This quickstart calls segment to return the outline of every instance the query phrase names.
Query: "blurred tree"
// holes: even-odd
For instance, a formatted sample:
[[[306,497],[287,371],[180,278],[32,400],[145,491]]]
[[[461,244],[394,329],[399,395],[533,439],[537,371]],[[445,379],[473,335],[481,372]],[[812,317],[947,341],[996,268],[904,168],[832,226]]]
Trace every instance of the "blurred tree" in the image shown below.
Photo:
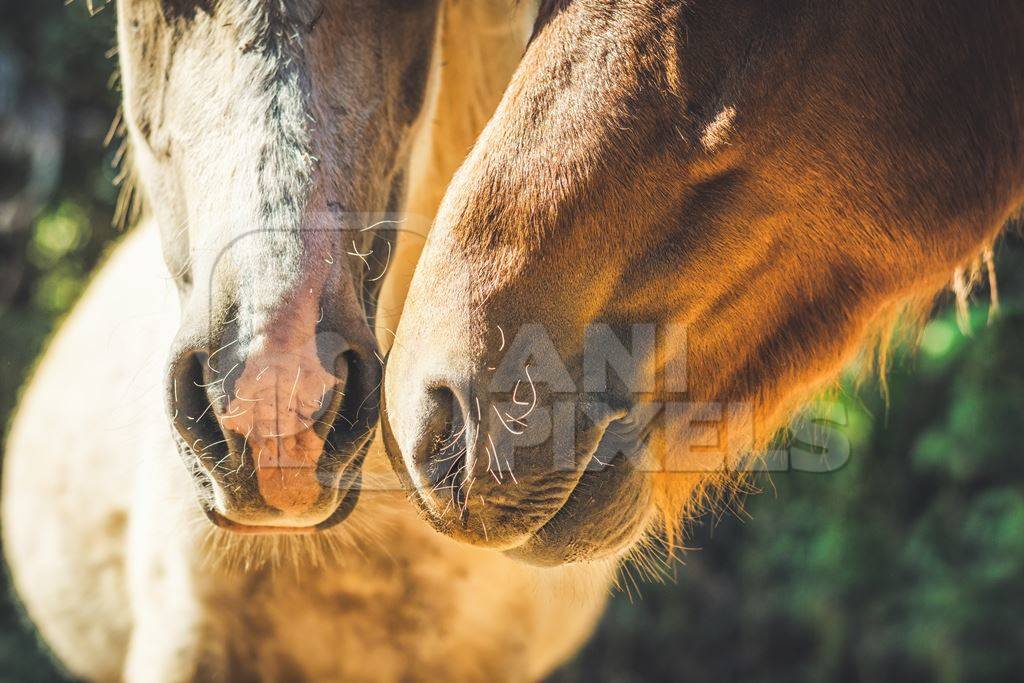
[[[91,269],[116,232],[111,223],[116,192],[111,161],[114,152],[103,145],[119,98],[112,86],[113,7],[91,18],[84,1],[68,7],[55,1],[0,0],[0,251],[0,425],[7,425],[18,391],[51,329],[79,294]],[[64,680],[16,609],[5,580],[0,587],[0,683],[29,683]]]

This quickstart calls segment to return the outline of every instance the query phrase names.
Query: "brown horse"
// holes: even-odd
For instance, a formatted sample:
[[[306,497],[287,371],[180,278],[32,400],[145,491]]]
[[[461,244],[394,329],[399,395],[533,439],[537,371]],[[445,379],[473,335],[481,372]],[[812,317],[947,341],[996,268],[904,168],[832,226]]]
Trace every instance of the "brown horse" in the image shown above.
[[[706,492],[729,479],[814,392],[821,390],[877,334],[886,335],[901,312],[926,306],[952,277],[984,254],[1024,200],[1024,5],[1007,0],[863,1],[549,0],[543,4],[529,47],[495,115],[449,187],[416,273],[387,369],[385,437],[392,460],[431,522],[445,534],[543,564],[617,555],[664,521],[670,529]]]

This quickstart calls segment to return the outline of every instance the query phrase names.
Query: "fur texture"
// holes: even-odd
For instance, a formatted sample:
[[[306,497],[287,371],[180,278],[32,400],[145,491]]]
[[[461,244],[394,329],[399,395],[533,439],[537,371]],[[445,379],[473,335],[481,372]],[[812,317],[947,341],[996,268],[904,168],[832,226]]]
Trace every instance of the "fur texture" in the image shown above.
[[[884,338],[903,312],[927,307],[936,293],[990,247],[1024,195],[1024,10],[1013,2],[754,2],[553,0],[544,3],[529,47],[495,115],[449,187],[414,279],[386,377],[386,435],[392,460],[413,484],[429,477],[449,454],[436,445],[456,425],[467,424],[462,467],[451,468],[440,494],[473,488],[462,508],[445,507],[436,492],[421,486],[420,504],[439,530],[465,541],[509,549],[545,563],[618,554],[651,528],[673,530],[714,491],[731,484],[753,454],[872,339]],[[578,419],[597,402],[608,408],[575,445],[575,467],[552,469],[559,460],[553,440],[516,449],[517,481],[487,476],[495,451],[486,438],[510,430],[485,418],[510,401],[510,386],[493,389],[504,346],[526,328],[541,330],[565,369],[539,380],[542,408],[568,401]],[[624,380],[594,396],[583,389],[586,335],[596,323],[627,333],[637,325],[656,326],[658,352],[642,354],[633,370],[657,381],[639,393]],[[645,405],[676,403],[650,431],[635,429]],[[616,437],[629,459],[605,468],[593,453]],[[669,367],[687,367],[685,392],[665,382]],[[424,347],[435,352],[427,362],[414,352]]]

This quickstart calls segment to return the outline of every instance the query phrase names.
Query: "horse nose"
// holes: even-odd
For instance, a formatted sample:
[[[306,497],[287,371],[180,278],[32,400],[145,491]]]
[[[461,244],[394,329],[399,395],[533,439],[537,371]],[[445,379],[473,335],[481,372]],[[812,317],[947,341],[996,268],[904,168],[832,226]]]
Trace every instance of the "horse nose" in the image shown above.
[[[183,455],[200,466],[202,483],[208,484],[210,510],[236,524],[262,526],[316,526],[331,516],[358,474],[359,462],[377,418],[380,366],[372,347],[353,344],[343,335],[308,325],[280,323],[261,333],[247,335],[237,326],[228,326],[214,341],[185,343],[177,351],[168,373],[169,410]]]
[[[382,419],[385,439],[394,445],[387,449],[395,469],[408,487],[416,489],[430,507],[449,508],[452,496],[458,504],[462,484],[473,475],[469,470],[472,466],[474,438],[478,430],[478,423],[466,409],[471,400],[469,392],[443,385],[435,385],[423,389],[414,396],[404,397],[416,404],[415,408],[402,414],[410,418],[397,424]]]
[[[395,470],[407,488],[414,489],[422,503],[437,517],[451,519],[465,517],[471,508],[479,518],[485,511],[477,509],[484,500],[495,496],[507,501],[509,487],[518,487],[517,475],[526,470],[516,468],[515,451],[520,447],[527,455],[531,452],[526,444],[517,443],[520,434],[528,441],[534,436],[503,419],[497,405],[486,394],[455,383],[443,384],[438,383],[419,390],[411,389],[413,397],[405,396],[397,414],[385,403],[382,432],[385,448]]]

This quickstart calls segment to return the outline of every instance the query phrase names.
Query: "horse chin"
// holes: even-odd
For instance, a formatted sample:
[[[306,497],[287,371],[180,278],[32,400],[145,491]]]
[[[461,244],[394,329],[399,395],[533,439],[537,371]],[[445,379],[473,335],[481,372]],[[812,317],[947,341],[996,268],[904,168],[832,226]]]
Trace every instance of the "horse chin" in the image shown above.
[[[646,446],[638,441],[633,447],[600,465],[589,456],[594,465],[583,472],[571,487],[561,505],[546,511],[522,509],[522,516],[543,520],[535,530],[524,535],[500,527],[493,518],[481,524],[472,511],[461,514],[439,514],[418,495],[410,496],[426,521],[438,532],[460,542],[500,551],[510,557],[528,564],[547,567],[579,562],[601,561],[619,558],[632,549],[648,529],[653,515],[650,476],[637,464],[647,462]],[[383,444],[395,470],[404,486],[411,490],[413,486],[385,412],[380,424]],[[598,443],[593,453],[601,453],[610,439],[607,432]]]
[[[562,507],[521,545],[505,551],[506,555],[533,565],[544,566],[556,566],[570,563],[617,559],[633,548],[649,527],[653,510],[650,480],[645,473],[635,468],[630,458],[620,454],[601,469],[586,471]]]
[[[354,509],[359,497],[360,487],[356,486],[346,491],[336,508],[322,521],[309,525],[278,525],[248,524],[235,521],[211,507],[203,506],[203,510],[208,520],[220,529],[233,533],[243,535],[308,535],[318,533],[329,529],[343,522],[351,513]]]

